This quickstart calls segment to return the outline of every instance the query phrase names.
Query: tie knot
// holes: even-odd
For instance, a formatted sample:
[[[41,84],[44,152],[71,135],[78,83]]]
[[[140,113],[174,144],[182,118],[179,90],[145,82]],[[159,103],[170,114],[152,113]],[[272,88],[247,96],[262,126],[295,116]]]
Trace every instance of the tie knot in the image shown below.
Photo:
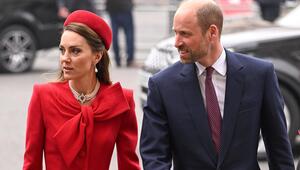
[[[206,68],[206,74],[207,78],[211,78],[212,77],[212,73],[214,69],[214,68],[210,66]]]

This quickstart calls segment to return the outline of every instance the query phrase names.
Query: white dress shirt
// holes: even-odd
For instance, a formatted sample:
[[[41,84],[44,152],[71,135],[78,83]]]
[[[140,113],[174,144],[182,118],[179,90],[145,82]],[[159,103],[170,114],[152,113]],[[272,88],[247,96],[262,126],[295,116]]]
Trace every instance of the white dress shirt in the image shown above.
[[[226,59],[226,54],[224,48],[220,56],[217,60],[212,66],[214,69],[214,70],[212,74],[212,80],[215,90],[217,97],[220,110],[221,114],[221,116],[223,119],[224,111],[225,94],[226,88],[226,74],[227,70]],[[206,108],[205,88],[206,71],[206,67],[202,66],[200,63],[196,62],[195,63],[197,67],[197,73],[200,87],[204,103],[204,104]]]

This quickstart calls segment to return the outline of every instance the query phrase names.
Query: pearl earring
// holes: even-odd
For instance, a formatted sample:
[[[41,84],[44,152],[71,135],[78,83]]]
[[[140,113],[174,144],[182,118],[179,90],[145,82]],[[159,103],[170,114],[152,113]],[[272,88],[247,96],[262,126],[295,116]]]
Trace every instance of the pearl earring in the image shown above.
[[[98,70],[96,66],[95,69],[95,73],[98,73]]]

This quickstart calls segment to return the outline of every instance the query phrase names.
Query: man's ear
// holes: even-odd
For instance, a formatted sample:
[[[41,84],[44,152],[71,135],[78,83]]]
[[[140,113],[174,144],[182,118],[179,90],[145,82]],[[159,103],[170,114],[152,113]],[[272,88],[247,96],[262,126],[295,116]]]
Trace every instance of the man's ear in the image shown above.
[[[217,26],[213,24],[211,25],[210,26],[208,30],[209,35],[209,39],[212,41],[214,41],[219,38],[219,31]]]

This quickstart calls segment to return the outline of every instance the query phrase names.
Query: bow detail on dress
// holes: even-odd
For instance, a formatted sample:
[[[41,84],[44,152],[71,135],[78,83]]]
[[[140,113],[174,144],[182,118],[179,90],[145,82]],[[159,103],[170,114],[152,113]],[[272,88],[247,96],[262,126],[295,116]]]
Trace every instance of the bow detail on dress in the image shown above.
[[[104,121],[115,117],[129,110],[130,108],[122,89],[119,83],[113,84],[115,85],[101,87],[99,92],[91,105],[82,105],[79,107],[80,109],[76,115],[68,113],[60,113],[70,118],[60,127],[54,136],[55,141],[60,152],[67,166],[70,167],[75,158],[77,157],[80,152],[87,153],[84,155],[88,156],[90,145],[93,135],[94,121]],[[69,106],[74,107],[75,106]],[[85,158],[88,159],[88,157]]]

